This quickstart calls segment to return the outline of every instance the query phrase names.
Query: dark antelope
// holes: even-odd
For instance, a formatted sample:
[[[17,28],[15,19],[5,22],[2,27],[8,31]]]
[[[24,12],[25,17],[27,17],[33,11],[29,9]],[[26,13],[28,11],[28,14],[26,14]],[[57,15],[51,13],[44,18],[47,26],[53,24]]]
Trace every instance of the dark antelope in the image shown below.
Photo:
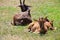
[[[20,14],[16,14],[14,15],[12,24],[15,25],[24,25],[28,24],[32,22],[31,17],[30,10],[27,5],[26,7],[24,3],[26,1],[24,0],[23,1],[23,5],[21,1],[22,0],[20,0],[20,4],[22,5],[20,5],[22,12]],[[28,9],[27,10],[27,8],[28,8]],[[23,11],[24,11],[24,12],[23,13]]]
[[[13,20],[13,25],[24,25],[28,24],[32,22],[31,17],[29,12],[31,11],[27,10],[26,12],[21,12],[21,14],[18,14],[14,15]]]

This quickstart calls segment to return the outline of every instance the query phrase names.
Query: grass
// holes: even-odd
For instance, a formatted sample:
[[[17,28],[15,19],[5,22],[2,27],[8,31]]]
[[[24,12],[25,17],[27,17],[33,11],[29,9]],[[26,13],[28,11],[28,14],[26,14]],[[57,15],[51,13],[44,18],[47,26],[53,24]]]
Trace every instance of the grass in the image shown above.
[[[19,4],[19,0],[15,1],[17,0],[9,0],[8,2],[4,2],[7,0],[0,0],[1,5],[0,6],[0,40],[60,40],[60,0],[26,0],[26,4],[33,6],[31,7],[31,11],[32,19],[37,19],[41,16],[45,16],[43,17],[47,16],[49,16],[47,17],[51,20],[54,20],[54,27],[57,27],[57,29],[53,31],[50,31],[50,29],[47,33],[47,34],[44,35],[36,34],[28,32],[27,31],[28,25],[24,26],[14,26],[10,24],[12,20],[13,15],[20,12],[20,8],[16,7],[18,6],[15,6]],[[3,2],[3,3],[2,4],[2,2]],[[6,5],[6,3],[7,3],[7,4]]]

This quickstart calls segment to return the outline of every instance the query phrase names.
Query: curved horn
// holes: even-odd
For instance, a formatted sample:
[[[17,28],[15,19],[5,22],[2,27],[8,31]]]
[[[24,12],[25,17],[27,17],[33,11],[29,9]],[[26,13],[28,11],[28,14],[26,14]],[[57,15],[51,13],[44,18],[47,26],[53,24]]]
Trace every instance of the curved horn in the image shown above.
[[[22,4],[21,0],[20,0],[20,4]]]
[[[23,0],[23,4],[25,4],[25,0]]]

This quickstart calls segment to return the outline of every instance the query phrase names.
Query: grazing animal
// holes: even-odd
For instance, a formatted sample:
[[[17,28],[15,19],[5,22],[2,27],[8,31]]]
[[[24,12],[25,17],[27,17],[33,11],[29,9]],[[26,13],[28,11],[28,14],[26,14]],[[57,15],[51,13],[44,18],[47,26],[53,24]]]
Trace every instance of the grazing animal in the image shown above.
[[[23,0],[23,4],[21,1],[22,0],[20,0],[20,4],[19,7],[20,7],[22,12],[24,12],[28,10],[30,8],[28,7],[32,7],[25,4],[25,0]]]
[[[41,17],[43,18],[39,18],[39,20],[35,20],[34,22],[30,23],[28,28],[30,33],[30,31],[31,31],[35,33],[41,33],[45,34],[46,33],[48,29],[53,30],[54,30],[53,23],[53,21],[49,21],[46,16],[46,18]]]
[[[13,23],[11,24],[16,25],[24,25],[28,24],[32,22],[30,12],[30,10],[26,10],[28,11],[22,12],[19,14],[15,14],[13,17]]]

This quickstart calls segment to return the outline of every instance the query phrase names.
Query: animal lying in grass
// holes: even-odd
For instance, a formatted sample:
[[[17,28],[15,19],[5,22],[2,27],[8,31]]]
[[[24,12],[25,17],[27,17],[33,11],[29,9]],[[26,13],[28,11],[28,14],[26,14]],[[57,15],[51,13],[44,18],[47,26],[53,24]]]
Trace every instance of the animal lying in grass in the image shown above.
[[[24,25],[28,24],[32,22],[31,17],[29,6],[25,5],[25,0],[23,0],[23,4],[21,1],[21,0],[20,1],[20,6],[18,7],[21,7],[21,11],[23,11],[19,14],[16,14],[14,15],[12,24],[15,25]]]
[[[53,24],[52,20],[51,23],[47,18],[48,17],[43,18],[39,18],[39,20],[36,20],[28,25],[30,26],[28,27],[29,31],[30,33],[30,31],[36,33],[44,33],[45,34],[46,33],[48,29],[54,30]],[[48,20],[48,21],[47,22],[47,20]]]
[[[39,18],[39,20],[35,20],[35,21],[29,24],[29,29],[28,27],[29,31],[31,31],[35,33],[40,33],[42,30],[43,28],[45,32],[48,31],[44,29],[44,22],[43,18]]]
[[[32,22],[30,12],[30,10],[28,10],[24,12],[19,13],[21,14],[16,14],[13,16],[13,20],[12,24],[15,25],[24,25],[28,24]]]
[[[40,33],[40,29],[41,31],[40,26],[38,21],[33,21],[35,22],[30,23],[28,27],[30,33],[30,30],[32,32]],[[38,32],[36,32],[36,31],[37,31]]]

